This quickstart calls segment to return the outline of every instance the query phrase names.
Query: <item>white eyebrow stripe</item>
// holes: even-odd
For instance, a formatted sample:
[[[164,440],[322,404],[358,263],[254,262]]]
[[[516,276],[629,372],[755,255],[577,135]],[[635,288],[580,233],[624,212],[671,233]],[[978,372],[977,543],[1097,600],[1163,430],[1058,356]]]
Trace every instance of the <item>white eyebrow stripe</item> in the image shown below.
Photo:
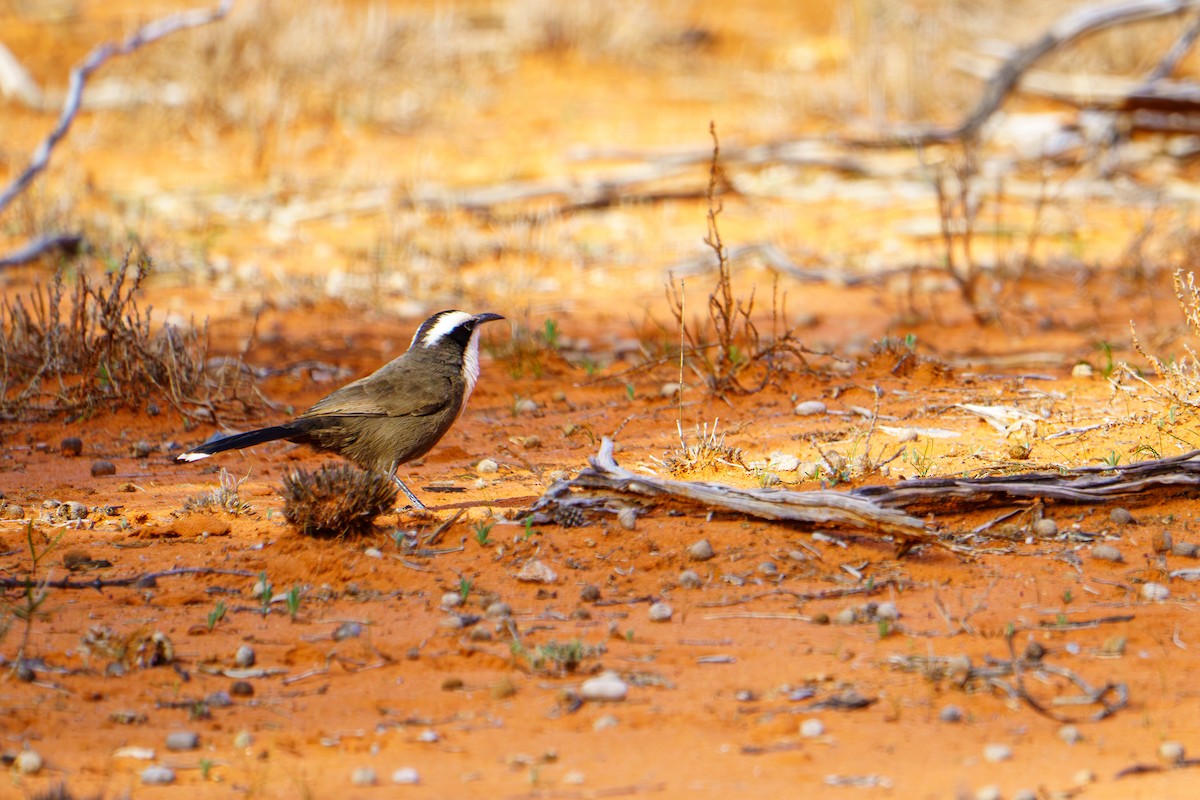
[[[435,345],[448,336],[458,327],[472,318],[470,314],[460,311],[452,311],[441,315],[437,321],[425,334],[422,338],[422,344],[427,348]]]

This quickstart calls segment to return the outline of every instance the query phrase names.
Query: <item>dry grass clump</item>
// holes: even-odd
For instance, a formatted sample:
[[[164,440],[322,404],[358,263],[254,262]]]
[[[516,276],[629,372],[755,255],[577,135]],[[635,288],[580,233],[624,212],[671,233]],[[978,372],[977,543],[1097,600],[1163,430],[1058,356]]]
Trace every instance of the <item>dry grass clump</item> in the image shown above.
[[[184,331],[170,324],[156,326],[151,323],[151,309],[139,305],[140,287],[152,268],[149,258],[143,255],[133,264],[128,253],[122,262],[106,272],[102,282],[96,282],[82,269],[69,281],[60,269],[48,285],[39,285],[26,296],[0,298],[0,415],[22,419],[45,418],[60,414],[85,417],[113,407],[142,410],[155,401],[164,402],[186,418],[211,423],[226,415],[243,415],[260,410],[264,402],[240,362],[210,367],[206,327]]]
[[[394,509],[398,488],[388,477],[375,472],[361,470],[348,464],[326,464],[315,472],[295,468],[283,478],[284,517],[303,534],[310,536],[332,536],[363,535],[373,532],[375,518]]]
[[[1131,320],[1132,345],[1139,354],[1151,364],[1160,381],[1158,385],[1148,383],[1132,368],[1127,364],[1122,365],[1123,370],[1132,377],[1148,384],[1163,399],[1193,413],[1200,411],[1200,358],[1192,347],[1185,343],[1183,349],[1186,355],[1168,362],[1146,352],[1137,338],[1136,330]],[[1196,284],[1194,272],[1188,272],[1185,279],[1183,270],[1177,270],[1173,277],[1177,301],[1184,315],[1187,328],[1194,338],[1200,339],[1200,288]]]

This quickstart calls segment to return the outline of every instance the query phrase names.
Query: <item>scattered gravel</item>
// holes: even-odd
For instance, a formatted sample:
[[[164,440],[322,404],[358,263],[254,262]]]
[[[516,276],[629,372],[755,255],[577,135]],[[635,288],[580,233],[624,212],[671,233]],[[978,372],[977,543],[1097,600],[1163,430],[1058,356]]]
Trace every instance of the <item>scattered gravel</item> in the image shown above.
[[[234,663],[237,668],[248,668],[253,666],[256,662],[256,654],[253,648],[247,645],[241,645],[236,651],[234,657]]]
[[[358,767],[351,773],[351,782],[357,786],[374,786],[378,781],[376,771],[370,767]]]
[[[637,512],[635,508],[631,507],[625,507],[620,510],[617,515],[619,523],[623,529],[632,531],[636,529],[637,521]]]
[[[234,747],[238,749],[245,749],[250,747],[254,742],[253,736],[248,730],[241,730],[235,736],[233,742]]]
[[[993,784],[984,786],[975,791],[974,796],[975,800],[1001,800],[1002,794],[1000,787]]]
[[[673,612],[671,606],[663,602],[658,602],[651,605],[648,612],[649,618],[652,622],[666,622],[671,619]]]
[[[898,620],[901,616],[895,604],[889,601],[880,602],[875,608],[874,615],[876,619],[892,621]]]
[[[780,472],[793,472],[799,468],[801,462],[797,456],[791,454],[780,452],[774,452],[769,455],[767,465],[768,469]]]
[[[517,580],[524,582],[549,584],[554,583],[557,579],[557,574],[548,566],[539,560],[534,559],[525,563],[516,576]]]
[[[942,707],[939,713],[939,718],[942,722],[953,723],[957,723],[962,721],[964,717],[964,712],[958,705],[949,704]]]
[[[584,681],[580,687],[579,694],[582,699],[595,702],[612,701],[621,701],[625,699],[628,693],[628,686],[616,672],[609,671]]]
[[[1083,736],[1077,726],[1068,724],[1061,727],[1058,731],[1058,737],[1065,743],[1069,745],[1075,745],[1083,740]]]
[[[476,464],[475,469],[477,473],[482,475],[487,474],[494,474],[498,472],[499,466],[495,460],[488,458],[486,458],[481,460]]]
[[[758,565],[757,570],[759,574],[770,577],[778,575],[779,569],[773,562],[767,561],[768,562],[763,562]]]
[[[1046,538],[1055,536],[1058,532],[1058,526],[1055,520],[1044,517],[1034,522],[1032,526],[1032,531],[1036,536]]]
[[[1098,544],[1093,547],[1091,553],[1091,557],[1096,560],[1109,561],[1119,563],[1123,563],[1123,556],[1117,548],[1111,545],[1105,544]]]
[[[1096,774],[1092,769],[1085,768],[1078,771],[1073,777],[1073,783],[1081,787],[1095,782],[1096,778]]]
[[[700,561],[705,561],[714,557],[715,553],[711,544],[708,539],[702,539],[692,544],[688,549],[688,555],[691,560]]]
[[[82,440],[78,437],[66,437],[61,441],[60,448],[60,453],[66,457],[76,457],[81,455],[83,447]]]
[[[238,680],[231,683],[229,692],[231,696],[242,697],[250,697],[254,695],[255,691],[253,686],[249,681],[243,680]]]
[[[807,738],[813,738],[822,736],[825,732],[825,727],[822,721],[818,719],[806,719],[800,724],[799,731],[801,736]]]
[[[167,735],[165,739],[165,745],[167,750],[174,751],[185,751],[197,749],[201,740],[197,733],[189,731],[176,731]]]
[[[419,734],[417,738],[419,742],[426,743],[435,743],[441,740],[441,736],[436,730],[430,729],[426,729]]]
[[[1149,582],[1142,585],[1141,592],[1143,598],[1148,601],[1155,602],[1161,602],[1167,600],[1170,596],[1170,590],[1164,585],[1152,582]]]
[[[514,403],[512,410],[516,416],[527,415],[532,415],[537,413],[539,409],[538,404],[530,398],[521,398]]]
[[[827,409],[826,404],[820,401],[814,400],[799,402],[794,408],[794,414],[798,416],[811,416],[826,413]]]
[[[695,571],[687,570],[680,573],[678,580],[678,584],[681,588],[690,589],[698,589],[702,584],[701,578]]]
[[[348,621],[340,624],[331,634],[331,638],[335,641],[341,641],[352,638],[357,638],[361,636],[363,631],[363,627],[361,623],[354,621]]]
[[[440,606],[443,610],[460,607],[464,604],[464,600],[460,592],[447,592],[442,595],[440,602]]]
[[[1177,741],[1166,741],[1161,743],[1158,749],[1158,754],[1161,759],[1169,763],[1176,764],[1184,761],[1186,753],[1184,745]]]
[[[91,476],[98,477],[115,475],[117,471],[115,465],[111,461],[103,460],[96,460],[91,466]]]
[[[491,619],[504,619],[512,616],[512,608],[508,603],[500,601],[496,601],[489,604],[485,611],[485,616]]]
[[[990,763],[998,763],[1010,760],[1013,756],[1013,750],[1009,745],[1000,743],[992,743],[984,746],[983,753],[984,760]]]
[[[620,721],[612,714],[605,714],[598,718],[593,725],[593,730],[597,732],[618,726]]]
[[[166,785],[175,782],[175,773],[171,768],[163,765],[151,765],[142,771],[140,778],[142,783],[148,785]]]
[[[82,503],[75,501],[68,501],[59,505],[56,510],[56,516],[70,520],[82,520],[87,518],[89,512],[87,507]]]
[[[44,763],[42,758],[39,753],[33,750],[23,750],[14,758],[13,766],[18,773],[29,775],[38,773],[43,767]]]
[[[392,773],[391,780],[393,784],[406,785],[415,785],[420,782],[419,773],[414,767],[404,767],[396,770]]]
[[[1158,531],[1152,538],[1151,545],[1154,552],[1162,554],[1172,551],[1174,543],[1172,534],[1168,531]]]
[[[151,454],[158,450],[158,446],[155,444],[146,440],[139,440],[131,445],[130,449],[131,455],[137,458],[146,458]]]
[[[585,602],[594,602],[600,599],[601,595],[601,591],[599,587],[593,584],[587,584],[580,590],[580,599]]]
[[[1172,554],[1176,556],[1191,558],[1196,558],[1200,549],[1195,543],[1189,542],[1176,542],[1172,548]]]
[[[1112,523],[1116,525],[1127,525],[1134,522],[1134,518],[1127,508],[1118,507],[1111,510],[1109,517]]]

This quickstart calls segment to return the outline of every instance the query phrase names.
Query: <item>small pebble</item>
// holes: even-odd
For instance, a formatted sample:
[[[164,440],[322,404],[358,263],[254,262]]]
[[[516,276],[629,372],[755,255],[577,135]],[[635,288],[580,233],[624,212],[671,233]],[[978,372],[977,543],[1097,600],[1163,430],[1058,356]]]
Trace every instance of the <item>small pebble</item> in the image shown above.
[[[56,516],[72,520],[81,520],[87,518],[89,512],[87,507],[82,503],[75,501],[67,501],[58,506],[56,510]]]
[[[769,562],[764,562],[758,565],[757,570],[759,574],[766,576],[774,576],[778,574],[778,567],[773,562],[767,561]]]
[[[636,509],[629,507],[625,507],[620,510],[617,515],[619,523],[623,529],[632,531],[636,529],[637,521],[637,514]]]
[[[1093,367],[1089,364],[1085,362],[1080,362],[1073,366],[1071,374],[1073,378],[1091,378],[1094,373]]]
[[[1153,602],[1161,602],[1167,600],[1170,596],[1170,590],[1164,585],[1152,582],[1149,582],[1142,585],[1141,592],[1143,598],[1148,601]]]
[[[464,600],[460,592],[447,592],[442,595],[440,602],[440,606],[443,610],[460,607],[464,604]]]
[[[594,602],[600,599],[601,595],[601,591],[599,587],[592,584],[588,584],[583,587],[580,592],[580,599],[585,602]]]
[[[820,401],[814,400],[799,402],[794,408],[794,414],[798,416],[811,416],[825,413],[827,409],[826,404]]]
[[[33,750],[22,750],[16,757],[13,763],[16,771],[22,774],[30,775],[38,773],[43,768],[43,760],[39,753]]]
[[[355,786],[374,786],[377,782],[377,775],[374,769],[370,767],[359,767],[352,772],[351,781]]]
[[[363,631],[363,627],[361,623],[354,621],[348,621],[340,624],[331,634],[331,638],[335,641],[341,641],[352,638],[357,638],[361,636]]]
[[[659,393],[662,398],[670,399],[680,392],[681,384],[677,382],[666,382],[661,385]]]
[[[825,733],[825,727],[822,721],[818,719],[806,719],[801,724],[799,730],[801,736],[807,738],[813,738],[821,736]]]
[[[233,705],[232,694],[223,690],[218,690],[207,695],[204,700],[205,704],[213,708],[225,708]]]
[[[504,619],[512,616],[512,609],[509,604],[501,601],[496,601],[489,604],[485,611],[485,616],[491,619]]]
[[[524,582],[539,583],[544,583],[548,584],[553,583],[557,580],[557,574],[548,566],[539,560],[533,559],[524,564],[516,576],[517,580]]]
[[[1058,731],[1058,737],[1065,743],[1069,745],[1073,745],[1077,744],[1083,740],[1083,736],[1079,729],[1074,725],[1068,724],[1062,726]]]
[[[609,714],[605,714],[598,718],[593,725],[593,730],[597,732],[618,726],[620,721],[613,715]]]
[[[854,625],[858,618],[857,609],[853,607],[847,607],[837,612],[831,619],[832,623],[836,625]]]
[[[184,751],[193,750],[198,748],[200,739],[198,733],[187,731],[176,731],[167,735],[165,741],[165,745],[168,750],[175,751]]]
[[[375,547],[368,547],[364,549],[363,554],[366,557],[374,559],[383,559],[383,554],[381,550]]]
[[[513,408],[514,414],[518,416],[523,415],[531,415],[537,413],[539,407],[537,403],[531,399],[527,398],[521,398],[514,403]]]
[[[754,691],[746,689],[742,689],[735,692],[734,699],[739,702],[753,702],[757,700],[758,696]]]
[[[137,440],[130,448],[131,455],[137,458],[145,458],[158,449],[157,445],[145,440]]]
[[[253,666],[256,662],[256,654],[253,648],[247,645],[243,645],[238,647],[234,657],[235,666],[242,668],[247,668]]]
[[[1085,768],[1078,771],[1073,777],[1073,781],[1075,785],[1082,786],[1088,785],[1096,781],[1096,773],[1090,769]]]
[[[580,686],[579,695],[585,700],[602,702],[607,701],[621,701],[625,699],[628,693],[628,686],[617,673],[610,671],[584,681]]]
[[[8,504],[3,507],[5,517],[11,519],[23,519],[25,516],[25,511],[24,507],[16,504]]]
[[[1176,542],[1172,548],[1172,554],[1176,556],[1191,558],[1196,558],[1197,554],[1200,550],[1195,543],[1189,542]]]
[[[1098,544],[1093,547],[1091,553],[1091,557],[1096,560],[1109,561],[1119,563],[1123,562],[1123,556],[1117,548],[1111,545],[1105,544]]]
[[[82,440],[78,437],[66,437],[61,442],[60,447],[60,451],[63,456],[75,457],[81,455],[83,447]]]
[[[702,584],[700,576],[695,572],[691,570],[687,570],[680,573],[678,580],[678,584],[681,588],[690,589],[699,589]]]
[[[961,722],[964,716],[962,709],[956,705],[949,704],[942,707],[939,713],[939,718],[942,722],[953,723]]]
[[[876,619],[892,621],[898,620],[901,616],[895,604],[889,601],[880,602],[876,607],[875,612]]]
[[[974,796],[975,800],[1001,800],[1002,794],[1000,786],[994,785],[986,785],[980,788],[976,791]]]
[[[1171,533],[1167,531],[1159,531],[1154,534],[1151,541],[1153,551],[1160,554],[1170,552],[1173,548],[1174,543]]]
[[[493,474],[498,472],[499,466],[495,460],[488,458],[486,458],[481,460],[476,464],[475,469],[478,474]]]
[[[689,559],[697,561],[705,561],[714,557],[715,553],[711,544],[708,539],[701,539],[690,546],[688,549]]]
[[[1158,749],[1158,754],[1161,759],[1171,764],[1181,763],[1184,759],[1186,755],[1184,745],[1177,741],[1166,741],[1161,743]]]
[[[1058,526],[1054,519],[1043,517],[1032,524],[1032,532],[1039,537],[1052,537],[1058,534]]]
[[[404,767],[396,770],[392,773],[391,780],[393,784],[406,785],[415,785],[420,782],[419,773],[414,767]]]
[[[1013,800],[1039,800],[1039,796],[1036,791],[1027,788],[1023,788],[1016,791],[1013,796]]]
[[[673,612],[671,606],[666,603],[658,602],[651,605],[648,612],[649,618],[652,622],[666,622],[671,619]]]
[[[1116,525],[1127,525],[1135,522],[1132,515],[1126,508],[1118,507],[1111,510],[1109,517],[1112,523]]]
[[[561,782],[565,785],[582,785],[585,781],[585,774],[579,771],[571,771],[564,774]]]
[[[175,779],[175,773],[171,768],[163,765],[151,765],[142,771],[140,778],[142,783],[148,785],[165,785],[173,783]]]
[[[110,476],[116,474],[116,466],[111,461],[103,460],[97,460],[91,466],[91,475],[94,477]]]
[[[1009,745],[1000,743],[992,743],[984,746],[983,753],[984,760],[990,763],[998,763],[1010,760],[1013,756],[1012,748]]]
[[[243,680],[238,680],[231,683],[229,692],[231,696],[242,697],[250,697],[254,695],[254,687],[249,681]]]
[[[426,729],[419,734],[417,738],[418,741],[424,743],[437,743],[441,738],[439,733],[432,729]]]
[[[234,737],[233,744],[236,749],[245,749],[250,747],[253,743],[253,736],[248,730],[242,730]]]

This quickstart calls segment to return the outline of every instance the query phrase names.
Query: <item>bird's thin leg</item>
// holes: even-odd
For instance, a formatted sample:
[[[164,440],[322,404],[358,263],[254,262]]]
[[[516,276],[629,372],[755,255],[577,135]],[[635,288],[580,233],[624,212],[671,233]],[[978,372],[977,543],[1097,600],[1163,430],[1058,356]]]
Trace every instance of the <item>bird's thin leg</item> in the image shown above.
[[[394,472],[391,476],[392,480],[411,502],[412,506],[415,510],[427,510],[425,505],[418,499],[398,477]]]

